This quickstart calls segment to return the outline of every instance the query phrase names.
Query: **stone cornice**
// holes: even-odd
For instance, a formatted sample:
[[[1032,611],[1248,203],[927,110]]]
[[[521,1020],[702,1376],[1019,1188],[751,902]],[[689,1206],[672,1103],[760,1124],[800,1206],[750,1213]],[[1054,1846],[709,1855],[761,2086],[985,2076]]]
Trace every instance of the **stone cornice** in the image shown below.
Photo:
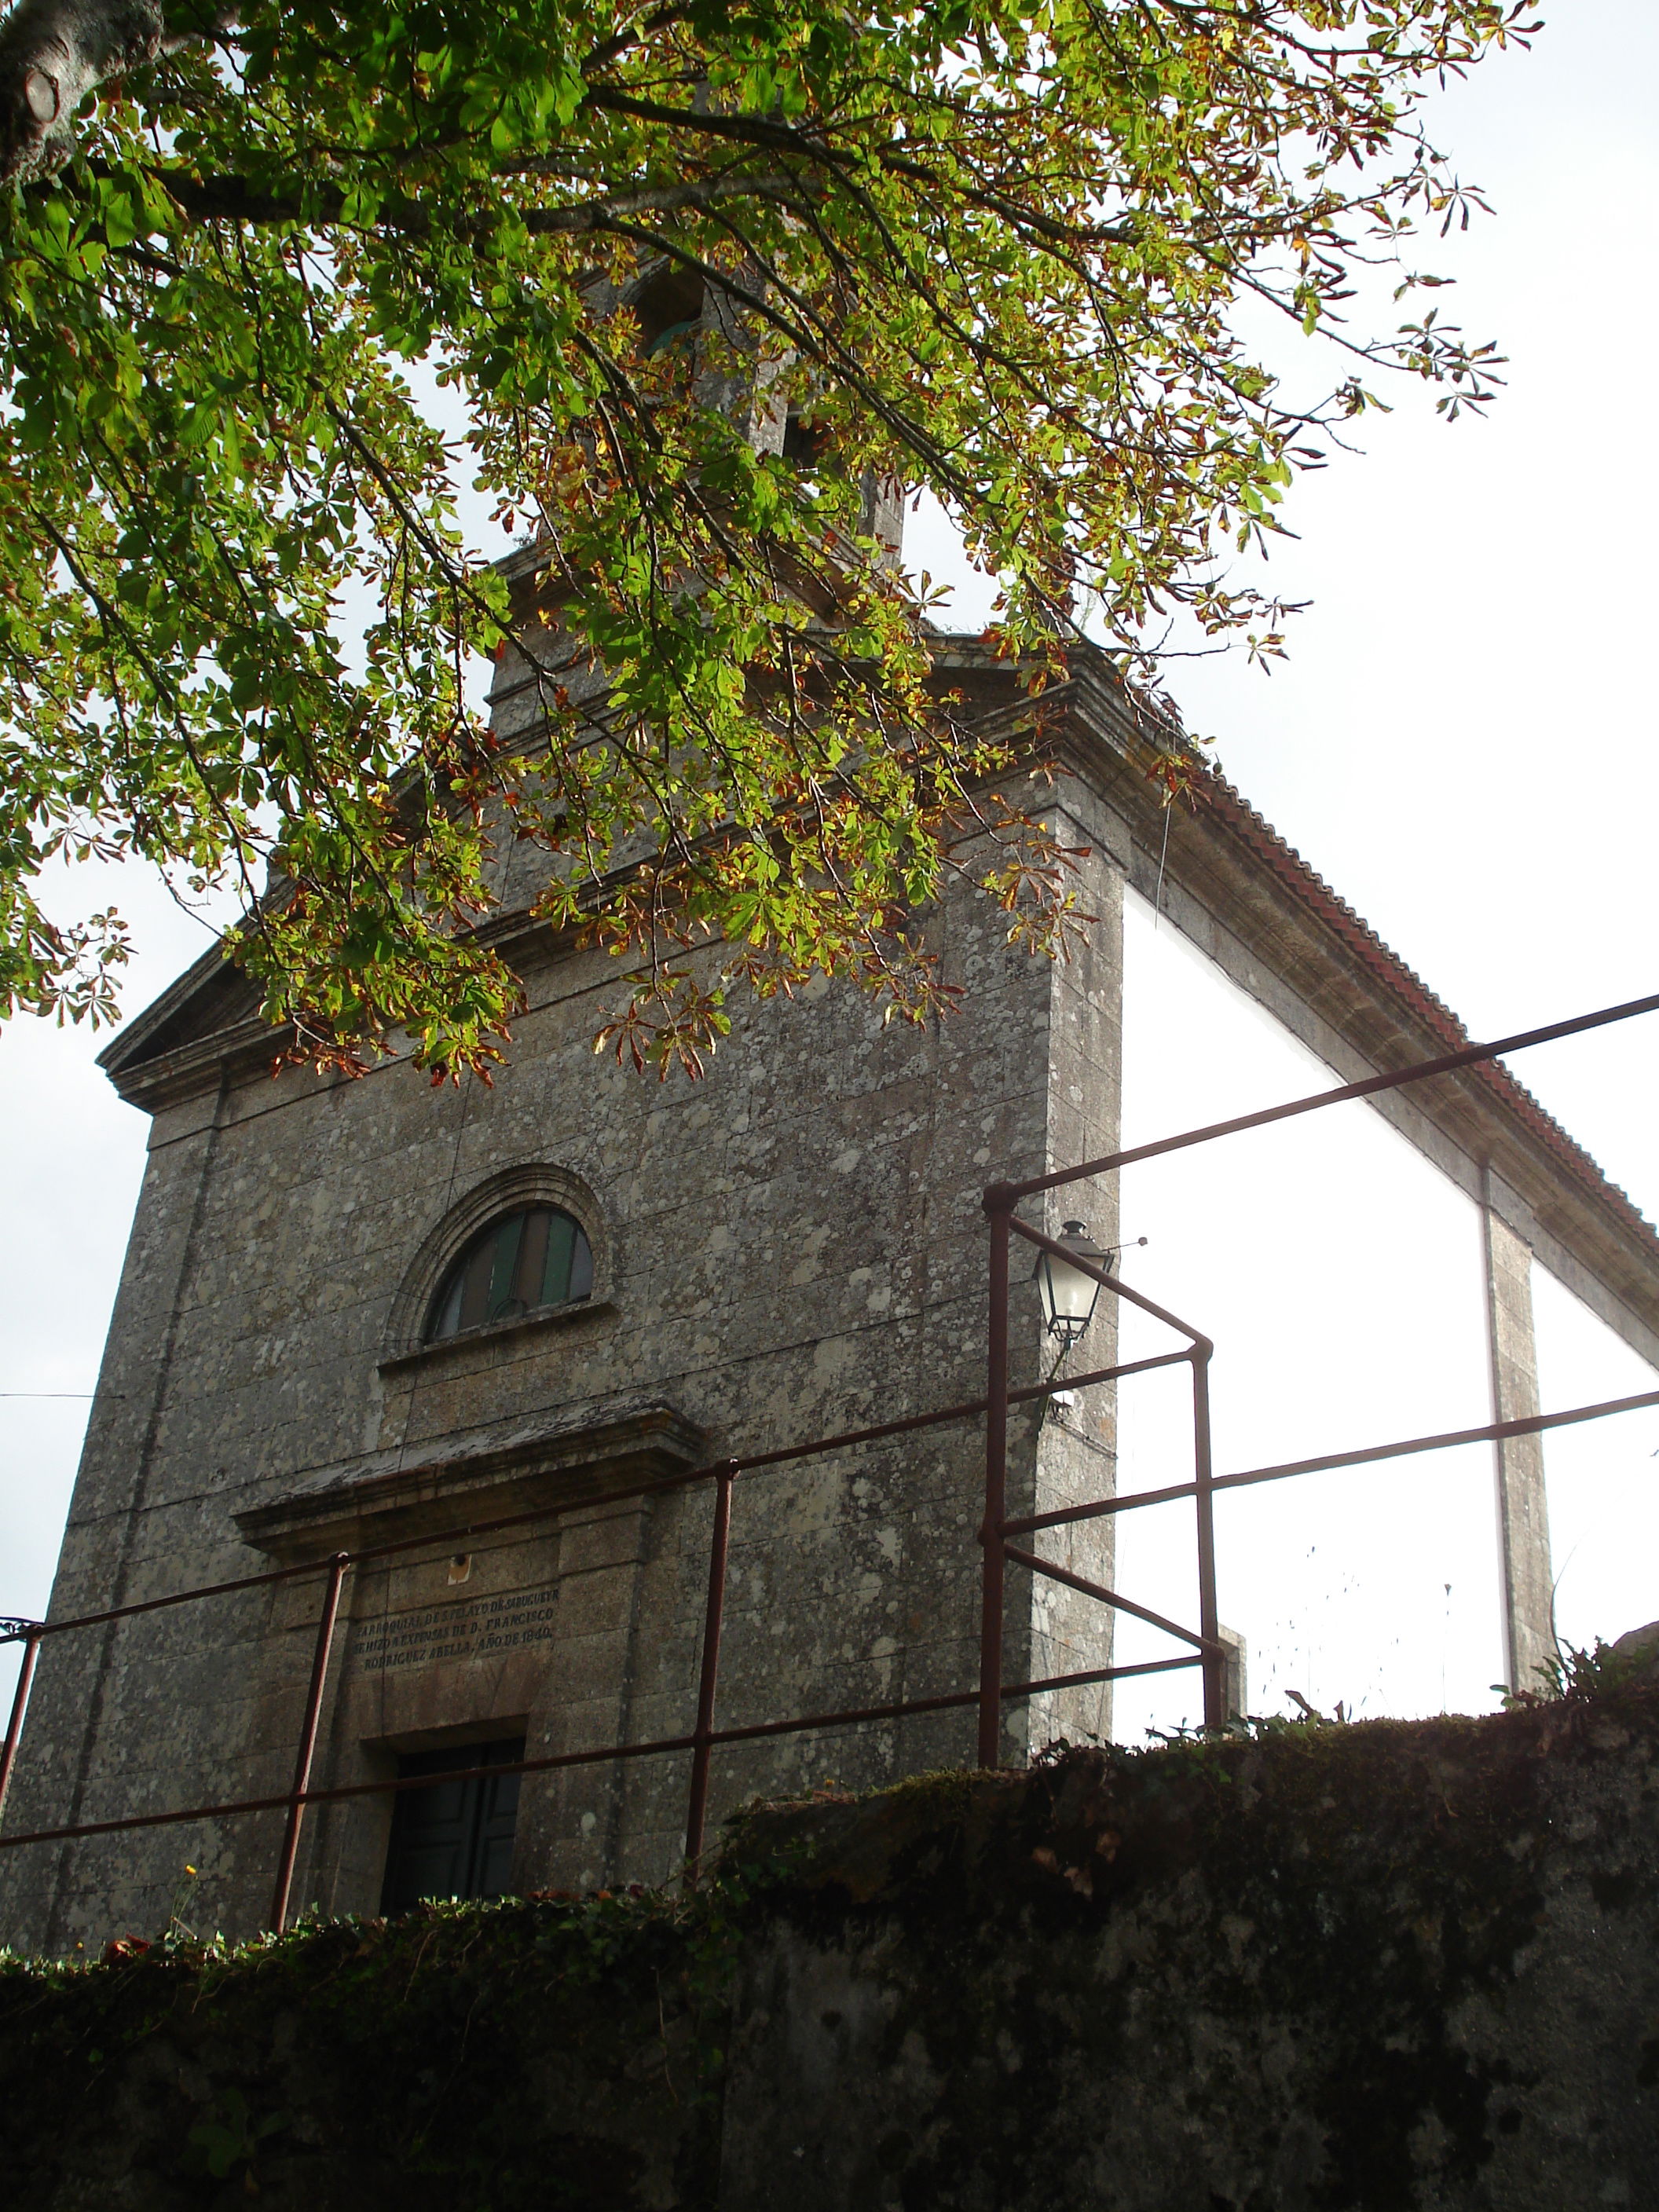
[[[250,1547],[286,1562],[307,1559],[538,1510],[556,1512],[694,1468],[708,1455],[708,1437],[677,1407],[662,1401],[639,1401],[526,1417],[447,1435],[426,1446],[381,1451],[323,1470],[307,1486],[234,1516],[237,1530]]]
[[[222,1077],[240,1075],[271,1066],[287,1043],[290,1031],[275,1028],[257,1015],[230,1024],[173,1050],[129,1060],[108,1051],[98,1060],[123,1099],[153,1115],[216,1087]]]

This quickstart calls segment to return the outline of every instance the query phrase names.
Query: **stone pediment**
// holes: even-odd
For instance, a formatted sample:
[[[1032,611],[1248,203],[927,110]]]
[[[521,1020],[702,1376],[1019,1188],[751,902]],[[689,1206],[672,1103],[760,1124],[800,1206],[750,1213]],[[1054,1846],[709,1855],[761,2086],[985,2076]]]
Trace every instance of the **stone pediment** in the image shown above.
[[[99,1063],[125,1098],[151,1111],[216,1080],[223,1058],[258,1053],[270,1060],[280,1048],[285,1033],[263,1018],[260,992],[244,973],[216,948],[203,955],[152,1005],[124,1025],[113,1042],[99,1055]]]
[[[287,1563],[477,1525],[520,1513],[580,1505],[691,1469],[708,1457],[708,1438],[701,1428],[665,1401],[638,1401],[531,1417],[454,1433],[402,1450],[376,1453],[320,1472],[310,1483],[234,1516],[237,1531],[250,1547]]]

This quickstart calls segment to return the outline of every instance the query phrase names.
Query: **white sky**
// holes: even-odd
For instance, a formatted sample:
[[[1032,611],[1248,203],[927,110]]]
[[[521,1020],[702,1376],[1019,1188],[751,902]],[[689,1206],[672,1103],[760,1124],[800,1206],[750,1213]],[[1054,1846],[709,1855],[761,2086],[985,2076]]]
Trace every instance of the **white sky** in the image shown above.
[[[1315,599],[1271,680],[1234,660],[1190,665],[1172,679],[1191,727],[1216,735],[1224,772],[1471,1027],[1491,1036],[1656,988],[1652,830],[1659,793],[1648,601],[1658,468],[1644,386],[1659,337],[1655,243],[1659,227],[1659,13],[1643,0],[1573,0],[1530,54],[1498,58],[1438,101],[1432,127],[1498,214],[1421,259],[1460,278],[1441,307],[1510,355],[1509,386],[1487,421],[1443,426],[1413,390],[1364,434],[1368,451],[1298,486],[1270,575],[1285,595]],[[1357,1107],[1134,1170],[1125,1188],[1124,1233],[1152,1238],[1131,1277],[1215,1336],[1218,1468],[1488,1419],[1474,1212],[1376,1119]],[[1250,1638],[1253,1707],[1281,1709],[1286,1689],[1368,1712],[1481,1709],[1499,1672],[1489,1455],[1479,1450],[1407,1463],[1383,1484],[1338,1474],[1238,1494],[1220,1524],[1223,1617]],[[92,1066],[103,1039],[24,1021],[0,1036],[0,1391],[90,1392],[141,1173],[145,1127]],[[1130,1141],[1321,1086],[1328,1076],[1141,908],[1131,915],[1125,1137]],[[1547,1452],[1560,1632],[1579,1644],[1659,1615],[1659,1415],[1641,1415],[1551,1438]],[[1524,1054],[1516,1071],[1652,1218],[1659,1218],[1659,1020]],[[43,1609],[87,1410],[84,1396],[0,1398],[0,1612]],[[1649,1386],[1648,1371],[1575,1301],[1534,1271],[1544,1404],[1560,1406]],[[115,893],[141,939],[126,1002],[137,1012],[210,940],[150,884],[124,879]],[[1122,1586],[1183,1618],[1191,1614],[1189,1530],[1173,1509],[1125,1527]],[[1124,1406],[1125,1474],[1133,1480],[1182,1449],[1181,1415],[1151,1382]],[[1127,1741],[1192,1708],[1176,1677],[1120,1697],[1117,1732]],[[912,556],[945,574],[951,550],[927,516],[912,526]],[[978,621],[983,599],[965,587],[954,618]]]

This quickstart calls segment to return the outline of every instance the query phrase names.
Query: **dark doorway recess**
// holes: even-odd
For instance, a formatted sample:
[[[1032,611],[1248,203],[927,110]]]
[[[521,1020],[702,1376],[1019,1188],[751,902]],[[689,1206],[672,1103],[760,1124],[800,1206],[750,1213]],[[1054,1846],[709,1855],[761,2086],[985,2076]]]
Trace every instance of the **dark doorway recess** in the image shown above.
[[[398,1762],[398,1779],[431,1775],[433,1786],[399,1793],[396,1800],[380,1911],[390,1915],[407,1911],[422,1898],[480,1898],[502,1895],[508,1888],[520,1776],[483,1774],[467,1779],[444,1779],[456,1770],[512,1765],[526,1756],[526,1739],[520,1737],[400,1755]]]

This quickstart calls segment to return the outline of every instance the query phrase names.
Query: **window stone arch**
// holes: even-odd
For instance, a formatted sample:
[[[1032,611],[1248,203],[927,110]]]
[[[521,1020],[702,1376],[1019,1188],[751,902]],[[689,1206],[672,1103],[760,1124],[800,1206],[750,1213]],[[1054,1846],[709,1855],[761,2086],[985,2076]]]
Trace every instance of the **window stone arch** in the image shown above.
[[[432,1305],[447,1275],[479,1232],[498,1218],[525,1208],[553,1207],[572,1216],[586,1237],[592,1255],[592,1285],[586,1295],[568,1309],[590,1310],[609,1301],[612,1280],[613,1241],[604,1210],[589,1186],[570,1170],[547,1162],[531,1162],[504,1168],[484,1178],[451,1206],[422,1241],[404,1275],[392,1304],[381,1363],[474,1340],[495,1329],[520,1326],[531,1315],[494,1322],[429,1343],[426,1333]]]

